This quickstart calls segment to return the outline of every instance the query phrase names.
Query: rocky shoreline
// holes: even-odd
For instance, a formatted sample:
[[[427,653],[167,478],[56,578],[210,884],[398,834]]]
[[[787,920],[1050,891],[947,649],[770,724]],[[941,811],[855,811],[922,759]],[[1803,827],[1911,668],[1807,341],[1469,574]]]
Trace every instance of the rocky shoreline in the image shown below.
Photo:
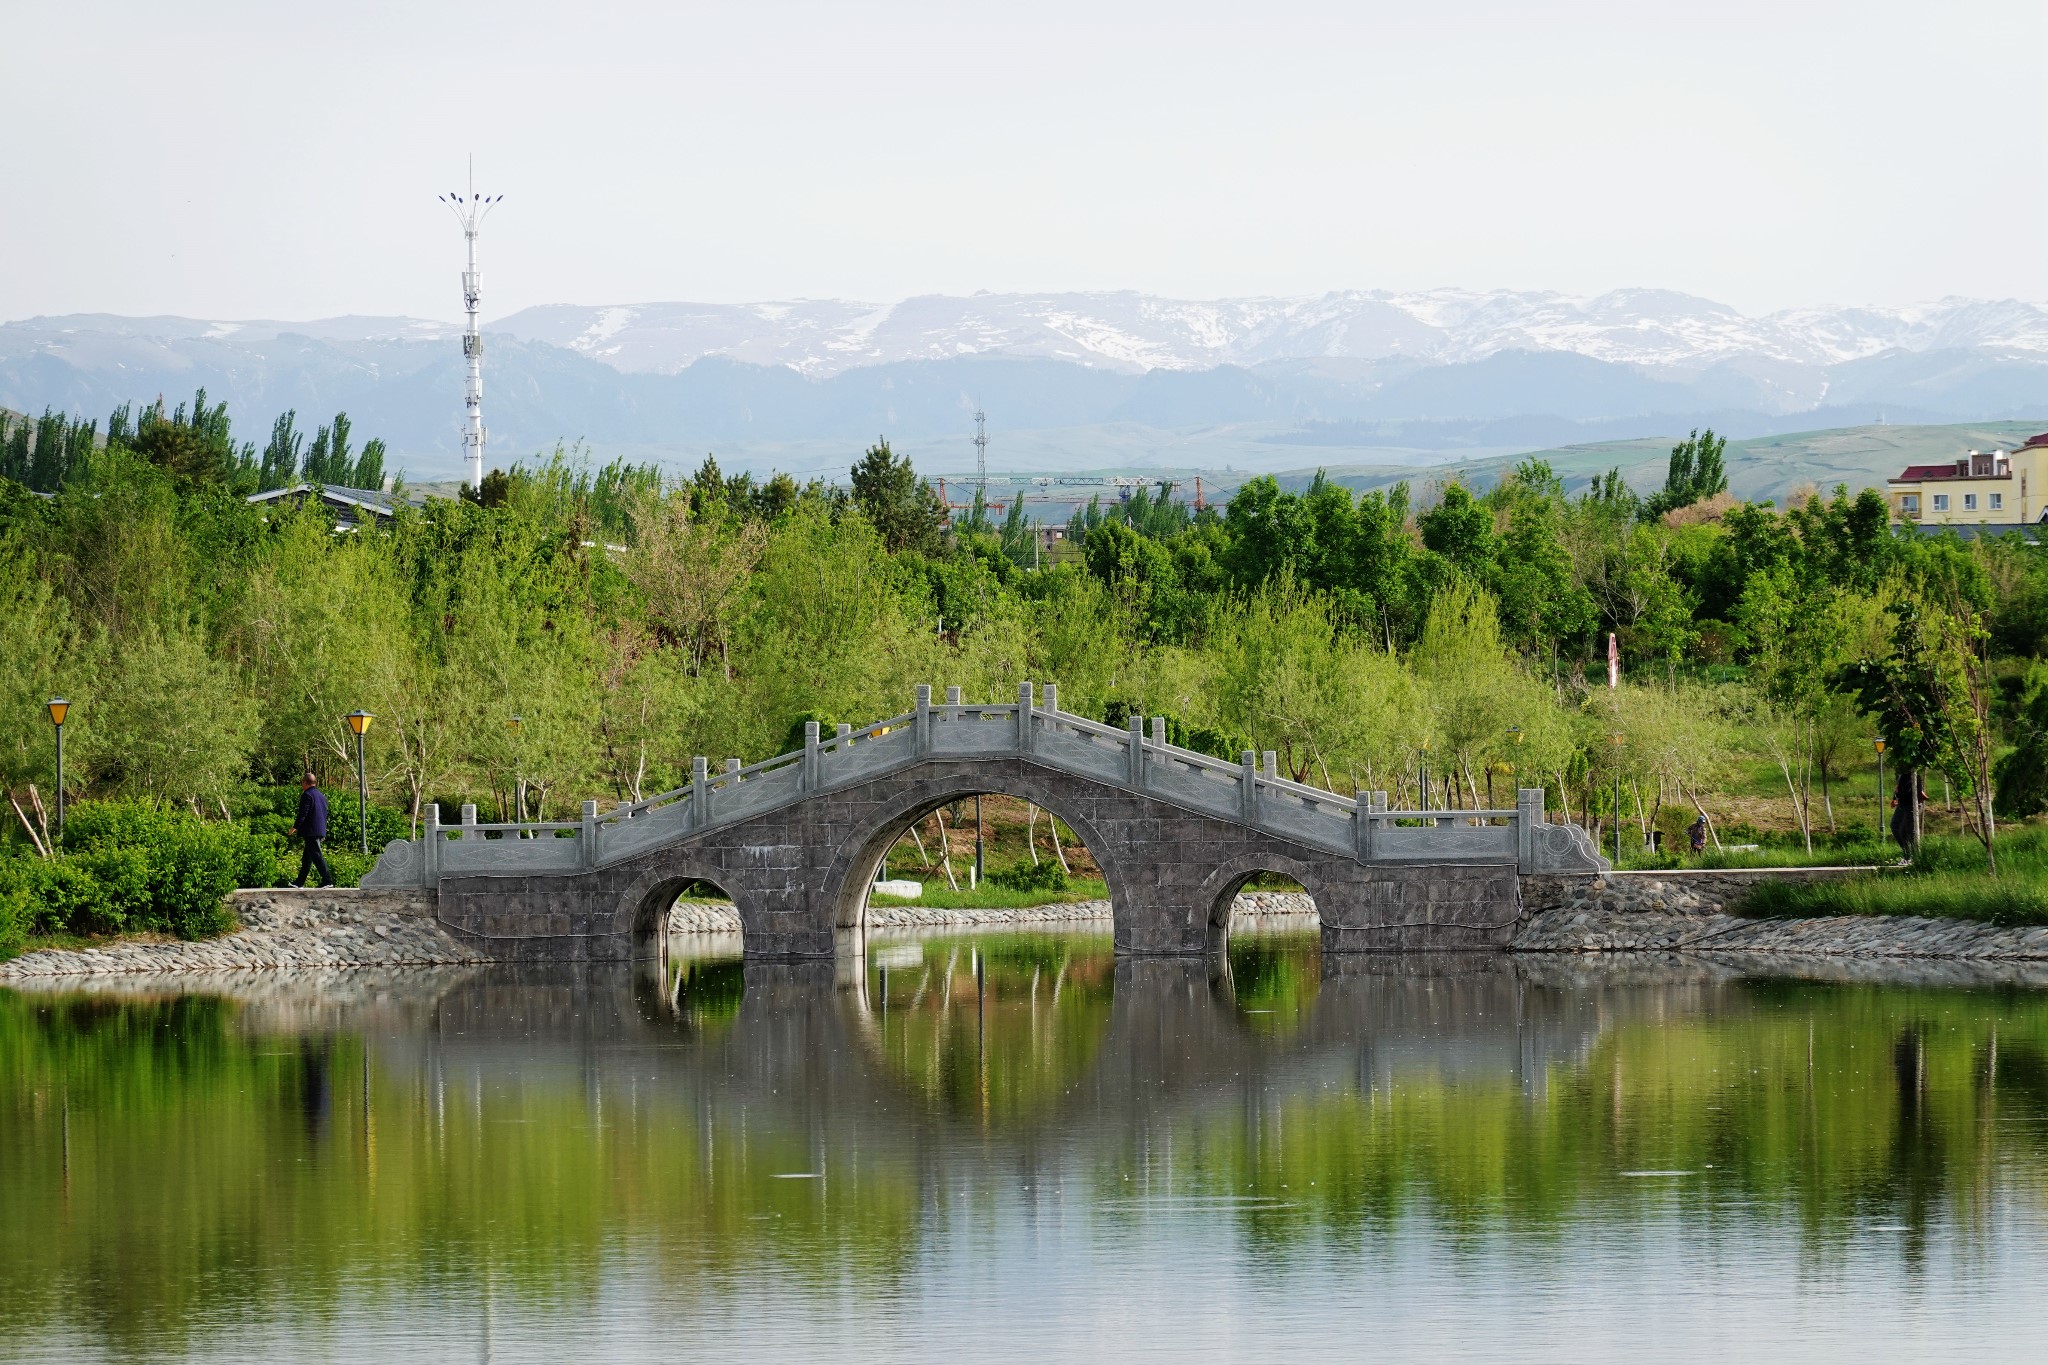
[[[1865,868],[1609,874],[1591,878],[1524,879],[1524,916],[1509,951],[1530,954],[1672,953],[1846,959],[2048,960],[2048,926],[2005,927],[1969,921],[1890,917],[1764,920],[1729,915],[1725,910],[1759,880],[1857,875]],[[0,985],[54,978],[233,972],[279,968],[332,970],[476,965],[494,961],[488,952],[440,926],[431,897],[415,890],[277,890],[235,892],[233,906],[242,928],[209,942],[123,942],[101,948],[40,951],[0,964]],[[1110,903],[1096,900],[1019,909],[957,910],[915,906],[874,907],[869,927],[894,933],[944,928],[1110,926]],[[1314,901],[1299,892],[1241,894],[1233,910],[1233,929],[1314,930]],[[694,902],[677,905],[670,917],[671,934],[738,937],[739,917],[730,904]]]
[[[332,890],[310,888],[237,891],[231,904],[242,928],[209,941],[129,941],[83,950],[43,950],[0,964],[0,984],[51,978],[121,976],[292,968],[338,969],[476,965],[496,961],[489,953],[444,929],[435,918],[432,898],[414,890]],[[1068,926],[1091,923],[1110,928],[1110,902],[1097,900],[1018,909],[989,910],[878,906],[870,911],[870,927],[880,929]],[[1238,897],[1238,924],[1313,929],[1314,903],[1300,894],[1254,893]],[[730,903],[680,903],[671,913],[671,934],[738,934],[741,922]]]

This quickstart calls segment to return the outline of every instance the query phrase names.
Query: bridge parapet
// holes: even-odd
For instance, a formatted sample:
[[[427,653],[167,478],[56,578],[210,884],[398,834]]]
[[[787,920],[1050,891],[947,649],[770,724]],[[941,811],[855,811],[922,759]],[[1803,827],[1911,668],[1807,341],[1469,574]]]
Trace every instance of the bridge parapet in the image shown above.
[[[1059,710],[1056,689],[1048,684],[1041,700],[1026,682],[1016,703],[965,703],[956,688],[935,704],[929,686],[919,686],[912,711],[829,737],[808,725],[803,749],[714,773],[705,758],[694,759],[688,785],[601,813],[589,802],[577,821],[476,824],[469,813],[458,831],[439,824],[437,810],[430,807],[422,839],[393,841],[363,881],[364,886],[436,886],[445,877],[544,877],[610,866],[682,839],[766,815],[822,794],[844,792],[931,760],[1021,760],[1369,864],[1513,864],[1523,875],[1604,871],[1608,866],[1581,827],[1547,823],[1542,789],[1522,789],[1513,810],[1389,810],[1385,792],[1367,792],[1363,802],[1286,779],[1248,750],[1236,764],[1167,743],[1156,719],[1149,736],[1138,716],[1123,730]]]

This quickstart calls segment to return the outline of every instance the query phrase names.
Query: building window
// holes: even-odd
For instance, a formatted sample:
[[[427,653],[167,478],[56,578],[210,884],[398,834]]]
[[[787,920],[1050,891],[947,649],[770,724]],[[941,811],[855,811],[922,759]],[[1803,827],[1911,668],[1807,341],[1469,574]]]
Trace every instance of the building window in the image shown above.
[[[2002,510],[2002,493],[1994,492],[1989,494],[1989,510]]]
[[[1964,494],[1964,510],[1976,510],[1977,506],[1977,495],[1973,493]]]
[[[1949,495],[1943,494],[1934,494],[1933,498],[1934,510],[1938,512],[1944,512],[1949,510]]]
[[[1909,513],[1916,513],[1920,510],[1919,495],[1915,494],[1905,494],[1902,498],[1902,509]]]

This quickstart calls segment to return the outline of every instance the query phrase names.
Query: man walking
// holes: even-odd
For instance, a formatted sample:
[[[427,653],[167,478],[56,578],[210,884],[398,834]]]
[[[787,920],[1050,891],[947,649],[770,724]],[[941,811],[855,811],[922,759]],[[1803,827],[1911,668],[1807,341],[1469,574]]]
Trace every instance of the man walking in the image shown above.
[[[334,879],[322,852],[321,842],[326,837],[329,813],[326,798],[318,788],[315,775],[307,771],[302,780],[302,789],[294,823],[288,834],[303,838],[303,851],[301,865],[293,886],[304,886],[310,870],[317,869],[322,886],[333,886]]]

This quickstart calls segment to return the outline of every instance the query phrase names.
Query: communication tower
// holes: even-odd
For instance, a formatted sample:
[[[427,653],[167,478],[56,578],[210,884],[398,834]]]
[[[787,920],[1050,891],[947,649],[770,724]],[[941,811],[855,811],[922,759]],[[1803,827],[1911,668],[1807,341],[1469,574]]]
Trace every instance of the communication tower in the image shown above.
[[[483,475],[486,432],[481,415],[481,368],[483,348],[479,325],[480,279],[476,262],[476,241],[482,220],[503,196],[478,196],[473,187],[473,160],[467,196],[454,192],[437,197],[452,210],[466,237],[467,258],[462,280],[466,317],[463,348],[466,363],[465,424],[462,438],[465,482],[473,489],[480,489]]]
[[[985,413],[978,407],[975,414],[976,430],[974,442],[977,452],[977,485],[985,499],[987,484],[986,449],[988,442],[985,426]]]

